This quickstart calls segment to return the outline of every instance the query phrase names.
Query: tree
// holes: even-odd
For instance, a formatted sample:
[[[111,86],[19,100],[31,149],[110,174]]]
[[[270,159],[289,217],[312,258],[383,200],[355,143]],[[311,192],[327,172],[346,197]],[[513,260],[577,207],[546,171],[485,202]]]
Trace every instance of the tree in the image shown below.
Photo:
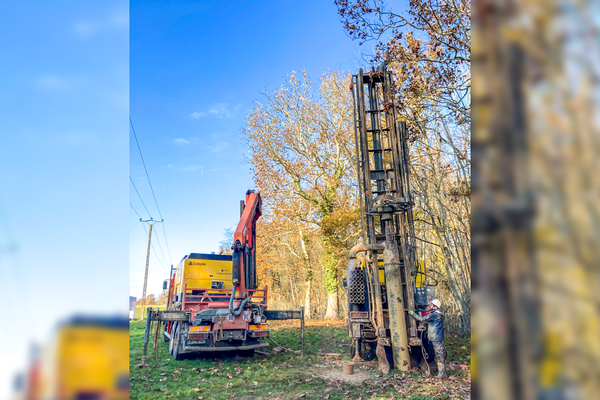
[[[155,297],[153,294],[149,294],[151,295],[147,295],[145,302],[146,307],[147,306],[151,305],[155,305],[156,304]]]
[[[167,290],[163,290],[158,298],[156,302],[156,304],[161,305],[166,305],[168,301],[168,292]]]
[[[263,195],[265,221],[271,215],[278,219],[302,222],[294,228],[299,236],[300,253],[296,252],[298,259],[308,270],[306,276],[307,299],[309,298],[313,271],[306,248],[306,227],[316,228],[322,248],[323,256],[318,259],[325,274],[323,283],[328,299],[326,318],[338,318],[338,272],[345,260],[345,253],[353,237],[357,236],[356,230],[351,229],[359,218],[355,200],[355,159],[352,108],[349,92],[350,75],[337,71],[324,73],[318,84],[310,80],[305,72],[290,74],[282,87],[263,93],[267,100],[265,104],[257,104],[247,119],[247,126],[243,131],[251,153],[251,161],[256,185]]]
[[[233,247],[233,241],[235,230],[234,228],[228,228],[224,230],[223,238],[219,244],[218,254],[224,254],[229,255],[233,254],[232,245]]]
[[[421,129],[424,123],[438,118],[440,115],[426,113],[432,106],[443,111],[443,118],[451,123],[461,125],[470,125],[471,117],[470,92],[471,78],[470,71],[471,53],[470,0],[447,0],[443,1],[413,0],[409,3],[409,8],[403,13],[392,10],[381,0],[336,0],[335,2],[347,33],[362,44],[368,41],[375,41],[375,53],[371,55],[371,63],[385,63],[395,76],[395,89],[398,94],[396,99],[400,109],[408,119],[414,132],[423,133]]]

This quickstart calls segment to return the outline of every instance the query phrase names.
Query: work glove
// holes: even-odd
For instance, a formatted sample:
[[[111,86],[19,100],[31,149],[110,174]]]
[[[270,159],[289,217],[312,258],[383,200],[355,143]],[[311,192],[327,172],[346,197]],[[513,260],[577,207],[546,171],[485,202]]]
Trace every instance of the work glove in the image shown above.
[[[408,313],[408,314],[412,316],[414,313],[414,311],[413,310],[409,310]]]

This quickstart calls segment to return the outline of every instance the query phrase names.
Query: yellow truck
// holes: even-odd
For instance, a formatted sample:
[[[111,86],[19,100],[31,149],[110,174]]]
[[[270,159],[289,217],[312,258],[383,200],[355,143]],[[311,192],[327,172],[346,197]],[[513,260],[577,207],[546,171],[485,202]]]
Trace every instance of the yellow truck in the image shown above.
[[[33,357],[27,371],[20,380],[22,384],[18,398],[29,400],[43,400],[47,399],[58,400],[84,399],[95,400],[125,400],[129,398],[129,321],[124,317],[75,316],[57,327],[51,340]]]
[[[169,350],[176,360],[183,359],[185,353],[204,351],[237,351],[246,355],[251,355],[255,349],[266,346],[261,339],[269,336],[269,329],[263,312],[266,307],[267,289],[245,289],[244,299],[235,299],[232,267],[233,259],[232,255],[223,255],[192,253],[183,258],[173,274],[169,288],[169,303],[166,311],[183,311],[185,316],[183,321],[165,321],[163,337],[169,344]],[[241,295],[239,288],[235,293]]]

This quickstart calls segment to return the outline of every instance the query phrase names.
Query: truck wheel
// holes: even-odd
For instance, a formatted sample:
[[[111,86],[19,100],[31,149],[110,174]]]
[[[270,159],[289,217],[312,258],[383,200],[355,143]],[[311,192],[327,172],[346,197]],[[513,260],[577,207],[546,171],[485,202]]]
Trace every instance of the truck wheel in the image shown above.
[[[167,327],[167,323],[165,322],[163,325],[163,341],[165,342],[169,342],[169,340],[170,340],[166,334]]]
[[[173,354],[173,348],[176,341],[175,340],[175,334],[178,323],[174,323],[171,327],[170,335],[172,340],[169,340],[169,352],[172,356]]]
[[[180,335],[180,328],[181,324],[178,324],[178,325],[175,332],[173,343],[173,356],[176,361],[180,361],[184,359],[185,355],[180,353],[183,347],[183,343],[182,339]]]

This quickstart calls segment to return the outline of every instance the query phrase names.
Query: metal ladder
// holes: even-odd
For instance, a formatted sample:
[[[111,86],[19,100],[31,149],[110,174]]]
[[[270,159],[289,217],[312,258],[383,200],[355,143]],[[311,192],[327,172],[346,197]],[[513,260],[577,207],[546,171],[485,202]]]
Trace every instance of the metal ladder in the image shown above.
[[[416,255],[414,251],[415,239],[412,209],[412,196],[410,192],[407,143],[408,137],[406,123],[397,121],[394,103],[394,96],[391,90],[391,73],[387,71],[375,70],[365,74],[361,68],[358,74],[352,76],[352,91],[355,107],[354,111],[357,160],[357,176],[361,194],[361,219],[364,243],[378,244],[385,241],[385,226],[389,227],[396,240],[401,253],[401,267],[403,278],[403,299],[407,310],[414,307]],[[378,198],[385,195],[403,199],[403,208],[401,212],[394,212],[390,219],[385,222],[373,207]],[[417,337],[416,321],[408,316],[407,321],[409,339]]]

